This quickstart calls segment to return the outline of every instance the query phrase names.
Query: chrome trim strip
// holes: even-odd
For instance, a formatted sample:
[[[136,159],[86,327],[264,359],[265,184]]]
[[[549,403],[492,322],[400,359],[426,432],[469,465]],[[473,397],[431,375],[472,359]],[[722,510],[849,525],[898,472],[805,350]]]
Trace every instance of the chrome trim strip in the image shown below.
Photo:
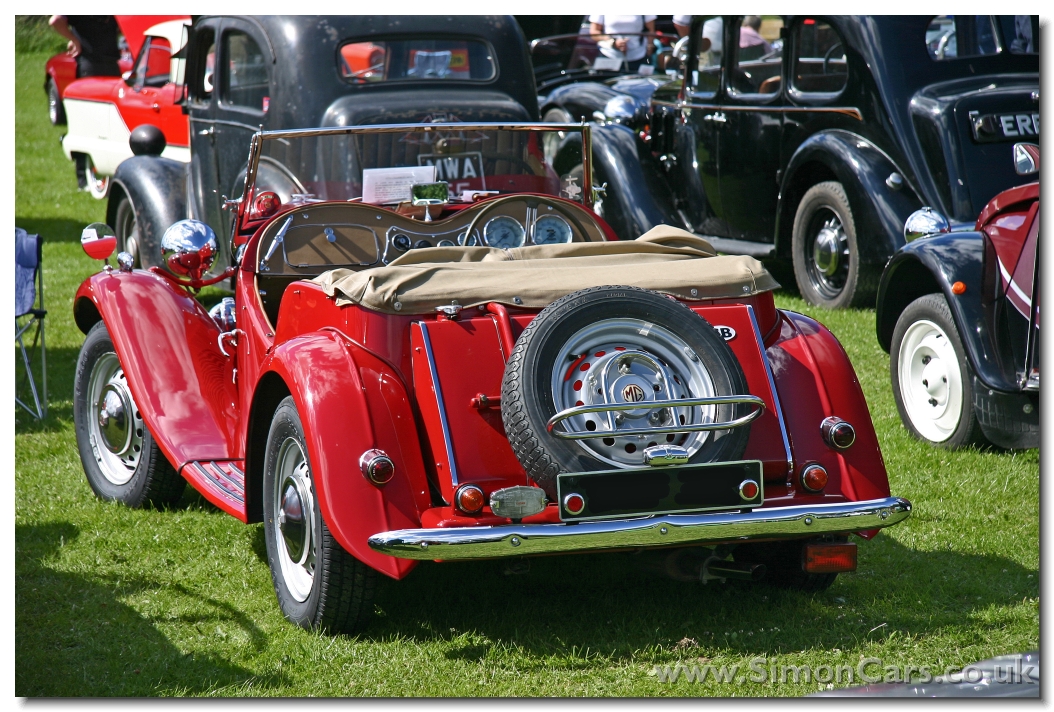
[[[547,423],[547,432],[558,438],[571,440],[594,439],[616,436],[661,434],[723,430],[748,424],[761,415],[766,406],[760,397],[749,395],[738,395],[666,400],[630,403],[612,403],[568,408],[554,415]],[[624,430],[594,431],[553,431],[556,424],[576,415],[616,411],[645,410],[711,405],[744,404],[756,405],[758,410],[731,421],[662,427],[655,427]]]
[[[775,384],[770,362],[767,355],[767,350],[757,321],[752,306],[747,303],[746,307],[748,311],[765,368],[768,381],[773,398],[774,409],[778,420],[784,445],[788,471],[788,482],[794,475],[794,463],[787,430],[777,390]],[[777,309],[777,317],[782,318],[779,314]]]
[[[453,487],[457,487],[459,483],[449,425],[445,411],[445,406],[430,340],[425,322],[419,321],[417,323],[421,331],[433,387],[436,397],[443,435],[444,443],[447,454],[449,469]]]
[[[838,113],[848,115],[859,120],[863,120],[862,113],[858,108],[852,107],[813,106],[806,107],[796,106],[773,105],[698,104],[687,102],[673,102],[658,100],[654,100],[652,104],[680,109],[687,108],[692,109],[722,111],[757,111],[791,113],[815,112],[822,113]]]
[[[407,529],[379,533],[369,538],[368,543],[374,550],[398,558],[429,560],[466,560],[582,551],[683,545],[701,543],[740,542],[753,539],[806,537],[829,533],[849,533],[892,526],[909,518],[912,504],[903,498],[888,497],[869,501],[753,509],[748,512],[734,511],[722,513],[667,515],[634,519],[556,524],[513,525],[427,529]]]

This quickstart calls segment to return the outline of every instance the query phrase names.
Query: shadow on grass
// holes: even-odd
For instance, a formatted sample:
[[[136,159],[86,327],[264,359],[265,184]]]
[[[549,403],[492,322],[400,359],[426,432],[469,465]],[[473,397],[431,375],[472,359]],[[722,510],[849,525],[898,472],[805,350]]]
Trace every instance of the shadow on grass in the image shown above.
[[[48,562],[80,534],[77,528],[69,522],[16,526],[15,687],[18,696],[139,696],[160,694],[196,694],[252,680],[254,686],[268,688],[288,684],[283,674],[255,675],[249,670],[209,654],[182,654],[155,626],[152,621],[117,598],[138,591],[174,591],[193,600],[197,620],[214,625],[222,623],[242,629],[256,650],[266,647],[266,636],[245,615],[225,602],[204,597],[179,585],[168,585],[145,578],[123,576],[115,579],[56,571]],[[66,675],[56,676],[56,670],[69,671]]]
[[[41,235],[45,243],[79,243],[82,230],[87,223],[72,218],[16,216],[15,222],[17,226],[26,229],[28,233]]]
[[[381,614],[363,634],[367,640],[383,641],[404,637],[414,640],[453,639],[467,633],[484,636],[489,644],[469,638],[463,647],[449,652],[447,656],[474,662],[488,657],[492,645],[517,647],[538,657],[598,654],[617,660],[654,656],[659,661],[698,645],[744,655],[768,655],[814,648],[848,648],[894,635],[923,636],[956,629],[974,630],[973,614],[989,607],[1006,606],[1027,596],[1038,596],[1038,577],[1009,558],[949,551],[923,552],[904,547],[890,536],[861,543],[861,571],[840,577],[827,592],[811,594],[783,590],[761,584],[678,582],[649,574],[634,554],[581,555],[535,558],[527,575],[506,575],[504,562],[424,563],[403,582],[388,581],[377,597]]]

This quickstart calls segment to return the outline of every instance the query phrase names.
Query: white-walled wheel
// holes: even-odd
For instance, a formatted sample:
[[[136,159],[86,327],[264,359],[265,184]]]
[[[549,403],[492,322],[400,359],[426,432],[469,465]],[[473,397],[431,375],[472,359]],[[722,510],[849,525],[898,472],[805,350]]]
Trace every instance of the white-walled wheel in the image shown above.
[[[377,572],[356,559],[335,540],[321,514],[302,424],[292,397],[287,397],[280,403],[273,416],[265,451],[263,479],[264,528],[269,567],[280,608],[287,619],[304,628],[336,633],[353,633],[365,626],[373,612],[372,601],[377,579]]]
[[[93,161],[88,156],[85,174],[88,190],[92,197],[96,199],[103,199],[108,196],[110,185],[110,177],[100,175],[94,165]]]
[[[744,452],[749,435],[749,425],[702,432],[664,432],[671,426],[731,422],[748,414],[754,408],[739,404],[633,409],[572,416],[555,427],[568,432],[597,431],[598,438],[560,439],[548,429],[548,420],[562,410],[581,405],[604,406],[651,401],[748,394],[746,379],[731,349],[708,322],[682,303],[655,292],[632,287],[606,286],[582,290],[561,298],[542,311],[521,334],[506,366],[501,393],[502,418],[510,444],[529,477],[555,499],[557,474],[644,466],[643,452],[648,446],[672,444],[687,448],[692,463],[737,460]],[[623,434],[632,429],[644,433]]]
[[[952,448],[984,441],[973,407],[973,371],[968,361],[957,329],[946,300],[939,294],[930,294],[915,300],[902,313],[895,327],[890,352],[891,382],[899,413],[906,427],[916,436],[935,445]]]
[[[171,465],[160,450],[144,422],[104,322],[99,321],[88,333],[78,358],[74,386],[74,418],[78,449],[87,479],[94,492],[102,499],[119,501],[133,507],[171,505],[179,500],[187,483]]]
[[[60,94],[54,80],[49,78],[47,82],[47,92],[49,108],[49,119],[53,125],[63,125],[67,123],[66,117]]]

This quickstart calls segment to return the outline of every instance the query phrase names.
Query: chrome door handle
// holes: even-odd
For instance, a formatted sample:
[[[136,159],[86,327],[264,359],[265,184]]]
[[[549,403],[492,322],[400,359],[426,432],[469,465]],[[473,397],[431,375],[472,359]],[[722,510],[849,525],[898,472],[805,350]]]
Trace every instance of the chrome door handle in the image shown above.
[[[201,136],[212,136],[214,133],[214,127],[210,127],[201,130],[197,133]]]
[[[715,112],[714,114],[710,114],[703,117],[704,121],[708,121],[716,123],[727,123],[727,118],[724,112]]]

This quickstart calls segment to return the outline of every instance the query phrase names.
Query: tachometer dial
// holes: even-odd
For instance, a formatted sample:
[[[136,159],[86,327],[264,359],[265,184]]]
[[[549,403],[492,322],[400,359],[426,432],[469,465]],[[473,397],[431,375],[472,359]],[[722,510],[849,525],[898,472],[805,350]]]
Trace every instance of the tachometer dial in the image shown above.
[[[525,239],[525,228],[513,218],[508,216],[500,216],[492,219],[485,225],[483,232],[484,239],[489,246],[501,249],[509,249],[523,246]]]
[[[533,240],[535,244],[540,245],[571,243],[573,234],[571,227],[565,219],[557,215],[545,215],[538,218],[535,222]]]

